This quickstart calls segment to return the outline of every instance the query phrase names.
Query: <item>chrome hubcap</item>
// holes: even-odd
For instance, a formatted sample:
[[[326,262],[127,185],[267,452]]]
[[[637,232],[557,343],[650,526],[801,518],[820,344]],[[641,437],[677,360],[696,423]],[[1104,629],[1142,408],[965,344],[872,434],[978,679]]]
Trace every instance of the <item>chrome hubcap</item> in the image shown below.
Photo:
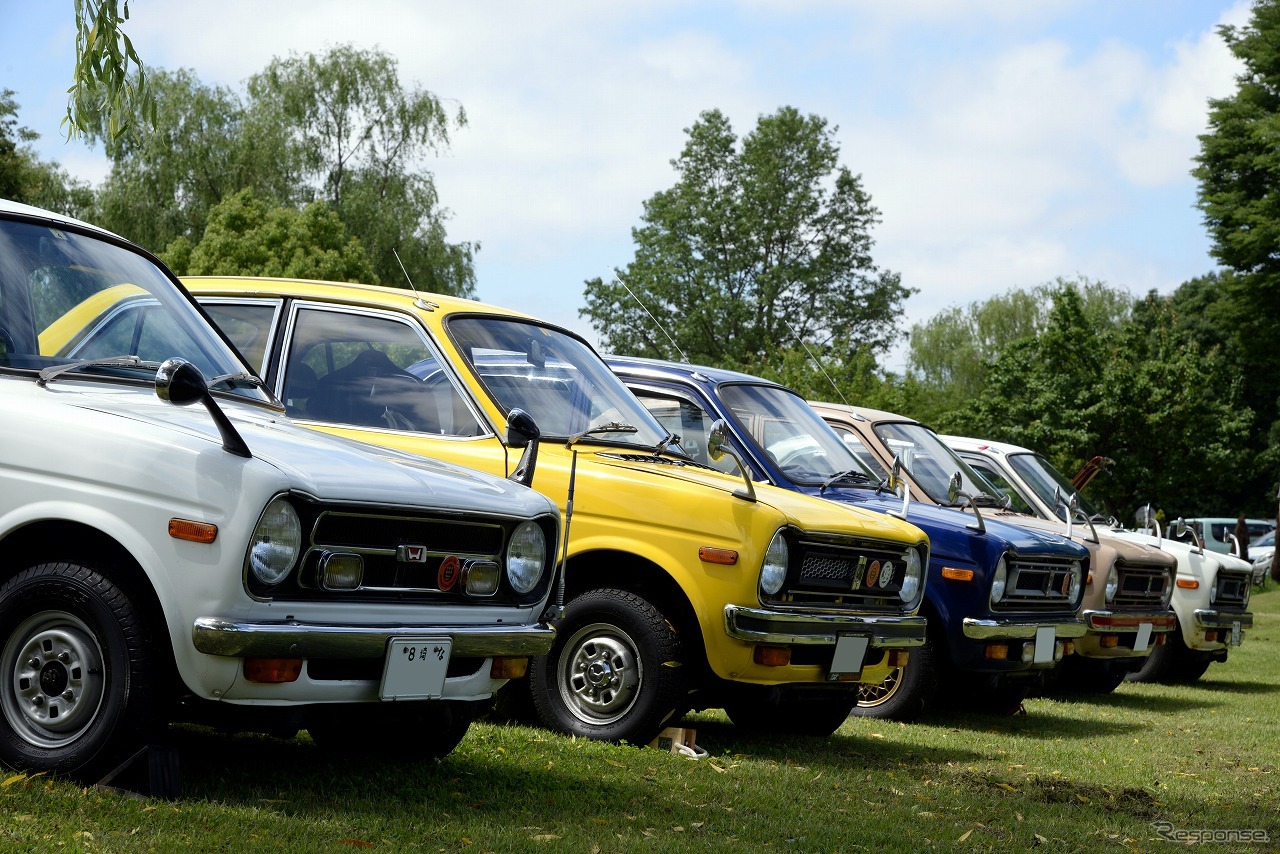
[[[565,705],[575,717],[588,724],[601,725],[617,721],[631,709],[637,698],[643,679],[643,669],[632,638],[616,626],[598,622],[581,628],[566,641],[559,668],[559,690]]]
[[[96,718],[105,694],[105,682],[102,650],[89,628],[75,616],[62,612],[43,612],[27,619],[10,635],[0,658],[9,683],[0,704],[7,722],[16,734],[33,746],[48,749],[67,745],[83,734]]]

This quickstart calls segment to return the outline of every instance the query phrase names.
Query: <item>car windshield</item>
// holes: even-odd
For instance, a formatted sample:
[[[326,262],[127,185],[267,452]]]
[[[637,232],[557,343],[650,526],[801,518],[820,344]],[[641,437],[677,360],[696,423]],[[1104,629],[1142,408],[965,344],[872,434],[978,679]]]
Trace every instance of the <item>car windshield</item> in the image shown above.
[[[999,491],[961,459],[929,428],[915,423],[892,422],[874,425],[875,432],[891,454],[897,457],[919,487],[937,504],[952,505],[947,496],[952,477],[958,470],[961,476],[960,490],[971,496],[979,503],[983,503],[980,496],[987,496],[987,502],[994,504]],[[954,505],[964,504],[964,499],[958,499]]]
[[[856,486],[877,484],[880,479],[869,471],[833,430],[802,398],[782,388],[747,384],[729,384],[719,387],[720,396],[745,434],[780,468],[793,483],[811,485]]]
[[[1077,495],[1080,508],[1087,518],[1094,520],[1107,518],[1098,509],[1077,492],[1070,482],[1045,459],[1037,454],[1018,453],[1008,455],[1008,459],[1012,467],[1046,505],[1052,507],[1059,518],[1065,520],[1067,511],[1061,506],[1054,507],[1054,492],[1058,490],[1063,500],[1070,501],[1071,495]]]
[[[247,368],[163,271],[143,255],[88,234],[39,223],[0,219],[0,369],[29,372],[45,381],[79,375],[132,380],[152,380],[161,361],[179,356],[197,366],[208,380],[242,374]],[[269,399],[254,381],[224,380],[217,388],[262,401]]]
[[[1274,547],[1275,543],[1275,531],[1272,530],[1259,536],[1250,542],[1250,547]]]
[[[474,375],[505,413],[517,407],[532,416],[544,438],[565,439],[585,434],[584,441],[655,448],[669,434],[587,344],[561,331],[532,322],[500,317],[459,317],[448,320],[448,332]]]

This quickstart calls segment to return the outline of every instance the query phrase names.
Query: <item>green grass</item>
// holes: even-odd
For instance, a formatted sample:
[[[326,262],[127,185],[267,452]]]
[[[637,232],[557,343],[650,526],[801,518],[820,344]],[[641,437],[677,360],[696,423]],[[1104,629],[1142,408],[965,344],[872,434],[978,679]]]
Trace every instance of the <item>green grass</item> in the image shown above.
[[[690,717],[708,757],[696,761],[651,750],[569,739],[531,728],[477,723],[457,750],[440,764],[337,760],[302,738],[288,741],[178,729],[185,798],[176,802],[132,798],[46,778],[0,773],[0,850],[236,850],[246,847],[283,850],[606,851],[728,850],[851,851],[866,849],[1079,850],[1173,850],[1157,833],[1156,821],[1187,829],[1266,831],[1269,844],[1210,843],[1200,850],[1280,850],[1280,589],[1254,596],[1257,625],[1228,663],[1215,666],[1196,684],[1174,687],[1125,684],[1112,695],[1085,701],[1028,700],[1026,717],[996,718],[973,715],[937,717],[909,726],[851,718],[832,739],[743,739],[719,712]]]

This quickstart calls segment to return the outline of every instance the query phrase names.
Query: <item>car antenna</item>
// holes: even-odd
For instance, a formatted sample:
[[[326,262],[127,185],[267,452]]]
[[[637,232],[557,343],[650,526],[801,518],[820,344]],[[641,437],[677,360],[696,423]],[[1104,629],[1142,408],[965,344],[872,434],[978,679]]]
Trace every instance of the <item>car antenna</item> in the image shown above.
[[[850,405],[838,386],[832,379],[808,347],[801,336],[794,329],[789,322],[784,319],[784,323],[804,349],[806,353],[837,393],[841,400],[846,406]]]
[[[687,356],[667,331],[645,305],[624,282],[619,279],[618,282],[626,289],[628,293],[646,313],[657,327],[667,338],[680,355],[683,362],[689,364],[689,360]]]
[[[414,306],[427,311],[433,311],[439,307],[438,304],[424,299],[417,290],[395,248],[393,246],[392,251],[408,283],[415,294]]]

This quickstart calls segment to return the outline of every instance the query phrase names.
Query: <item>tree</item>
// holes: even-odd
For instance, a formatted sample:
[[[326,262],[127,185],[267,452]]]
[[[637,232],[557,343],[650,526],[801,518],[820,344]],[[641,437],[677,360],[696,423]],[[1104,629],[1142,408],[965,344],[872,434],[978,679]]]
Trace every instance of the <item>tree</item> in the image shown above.
[[[674,356],[663,332],[671,335],[691,360],[730,367],[762,366],[782,344],[798,349],[802,342],[832,363],[859,362],[859,354],[881,354],[892,342],[904,299],[911,293],[895,274],[877,269],[872,260],[870,231],[879,217],[858,177],[840,164],[835,131],[824,119],[786,107],[761,118],[740,145],[727,119],[718,110],[705,111],[691,128],[682,154],[671,162],[678,175],[675,185],[645,201],[641,226],[632,230],[636,257],[608,283],[597,277],[585,283],[586,308],[581,309],[608,347],[617,352],[654,356]]]
[[[156,122],[155,100],[143,65],[131,41],[121,28],[121,23],[129,18],[129,0],[75,0],[76,64],[73,75],[74,81],[69,93],[67,113],[62,122],[69,138],[98,130],[114,140],[136,130],[135,117],[142,115],[154,126]]]
[[[42,162],[29,144],[40,138],[36,132],[17,123],[18,106],[14,90],[0,90],[0,197],[82,218],[92,207],[92,191],[87,184],[73,178],[55,162]]]
[[[247,275],[378,283],[367,255],[357,239],[348,235],[341,221],[324,201],[313,202],[301,210],[289,207],[272,207],[257,198],[247,189],[228,197],[210,210],[208,224],[200,241],[188,250],[184,239],[171,244],[178,257],[171,260],[193,275]]]
[[[984,393],[989,368],[1013,342],[1040,334],[1047,328],[1055,293],[1062,288],[1074,288],[1081,298],[1081,309],[1088,323],[1095,329],[1115,329],[1127,320],[1134,297],[1125,290],[1081,277],[1074,281],[1060,279],[1028,289],[1018,289],[961,307],[953,306],[912,327],[907,361],[909,374],[929,393],[920,401],[927,410],[917,417],[937,423],[946,423],[949,415]]]
[[[1199,182],[1198,201],[1212,240],[1212,254],[1233,273],[1220,279],[1221,294],[1215,301],[1215,319],[1228,336],[1224,351],[1232,358],[1235,375],[1242,381],[1242,403],[1256,412],[1259,424],[1274,425],[1280,418],[1280,407],[1274,379],[1280,372],[1280,337],[1274,321],[1280,314],[1280,148],[1275,144],[1280,127],[1280,4],[1275,0],[1256,0],[1248,26],[1225,26],[1219,30],[1233,54],[1244,64],[1233,95],[1210,101],[1209,131],[1200,137],[1200,151],[1193,174]],[[1258,454],[1257,464],[1247,475],[1250,506],[1264,494],[1273,505],[1276,489],[1276,472],[1280,465],[1280,430],[1256,435],[1246,452]]]
[[[316,197],[326,199],[351,232],[367,247],[379,277],[388,282],[404,282],[395,251],[422,286],[447,293],[474,296],[473,243],[449,244],[444,235],[448,211],[440,207],[431,174],[410,170],[423,156],[448,146],[451,128],[465,126],[466,115],[460,106],[450,111],[439,97],[421,88],[406,89],[400,84],[396,59],[381,51],[338,46],[319,56],[313,54],[277,59],[249,81],[251,120],[255,127],[284,129],[289,161]]]

